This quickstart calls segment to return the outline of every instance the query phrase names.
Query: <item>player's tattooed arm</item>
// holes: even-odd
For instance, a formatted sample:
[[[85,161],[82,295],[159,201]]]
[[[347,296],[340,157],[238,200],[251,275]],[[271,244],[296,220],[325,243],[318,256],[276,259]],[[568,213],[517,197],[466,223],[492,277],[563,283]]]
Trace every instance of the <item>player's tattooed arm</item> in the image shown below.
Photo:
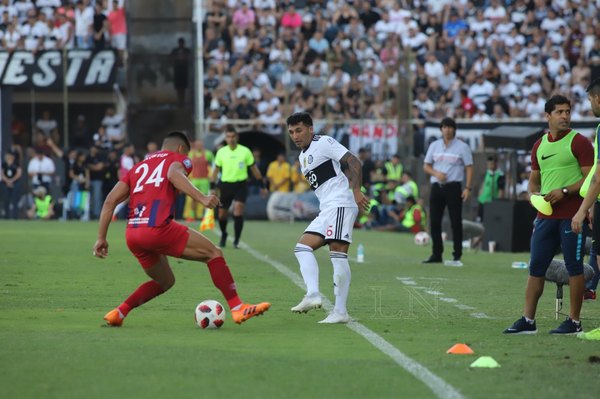
[[[349,181],[350,188],[354,191],[356,190],[360,190],[362,182],[362,165],[360,161],[352,153],[348,151],[340,160],[340,164],[342,165],[342,169],[347,177]]]

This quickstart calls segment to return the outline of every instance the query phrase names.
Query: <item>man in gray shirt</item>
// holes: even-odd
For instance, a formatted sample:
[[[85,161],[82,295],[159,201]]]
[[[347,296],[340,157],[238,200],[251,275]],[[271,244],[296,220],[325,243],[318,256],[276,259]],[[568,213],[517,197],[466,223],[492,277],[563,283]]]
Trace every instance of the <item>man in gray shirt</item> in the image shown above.
[[[469,146],[464,142],[455,138],[456,132],[456,123],[453,118],[446,117],[441,122],[440,127],[442,137],[431,144],[427,151],[424,162],[424,170],[430,177],[432,185],[430,195],[430,231],[433,244],[432,255],[422,263],[442,263],[443,246],[441,228],[444,210],[447,205],[450,218],[454,245],[453,260],[444,263],[451,266],[462,266],[461,258],[462,254],[462,204],[469,198],[472,187],[472,154]],[[463,189],[462,185],[466,176],[466,184]]]

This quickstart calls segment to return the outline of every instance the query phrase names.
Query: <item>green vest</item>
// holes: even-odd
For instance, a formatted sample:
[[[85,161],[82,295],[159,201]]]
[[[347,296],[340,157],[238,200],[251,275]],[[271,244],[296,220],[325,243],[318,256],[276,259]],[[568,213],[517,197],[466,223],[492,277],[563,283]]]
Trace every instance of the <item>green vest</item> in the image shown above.
[[[571,149],[571,145],[574,138],[578,133],[572,129],[565,137],[555,142],[548,141],[548,134],[544,135],[537,150],[537,158],[540,169],[541,177],[541,193],[545,195],[553,190],[568,186],[576,182],[582,178],[581,167],[578,162]]]
[[[406,198],[411,195],[416,199],[420,198],[419,197],[419,189],[417,183],[412,180],[408,181],[410,182],[404,183],[409,185],[411,190],[410,191],[412,192],[408,192],[408,190],[403,186],[405,185],[399,186],[395,189],[395,193],[399,193],[405,198]]]
[[[425,215],[421,206],[415,203],[412,207],[407,210],[405,214],[401,224],[406,228],[409,229],[413,227],[416,223],[414,217],[414,211],[419,210],[422,216],[421,225],[423,228],[425,225]]]
[[[364,225],[364,224],[368,222],[368,218],[370,214],[371,210],[373,206],[378,206],[380,205],[378,201],[375,199],[371,199],[370,201],[368,210],[359,218],[359,223]]]
[[[36,209],[36,214],[39,218],[43,218],[47,216],[49,212],[51,201],[52,203],[52,198],[50,195],[46,195],[42,200],[37,197],[34,198]]]
[[[600,131],[600,123],[596,130],[596,134],[594,142],[594,163],[589,173],[583,183],[581,187],[579,192],[581,197],[585,197],[589,188],[591,181],[596,169],[598,158],[598,140],[600,139],[599,135]],[[599,193],[598,199],[600,199],[600,195]]]
[[[398,164],[394,166],[391,162],[386,162],[385,164],[385,168],[387,172],[387,179],[388,181],[392,180],[393,181],[399,181],[402,175],[403,171],[403,167],[401,163]]]
[[[498,198],[498,193],[501,187],[498,187],[498,183],[499,179],[503,176],[503,172],[497,168],[493,173],[488,169],[486,172],[483,184],[483,190],[481,194],[478,199],[479,203],[485,204],[490,202],[494,199]]]

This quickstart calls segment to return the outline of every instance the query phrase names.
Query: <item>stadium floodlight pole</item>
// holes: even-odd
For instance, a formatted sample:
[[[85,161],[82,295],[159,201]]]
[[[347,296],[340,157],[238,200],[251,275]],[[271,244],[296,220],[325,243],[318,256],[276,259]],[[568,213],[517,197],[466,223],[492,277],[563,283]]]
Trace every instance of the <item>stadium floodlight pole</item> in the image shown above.
[[[203,12],[203,0],[194,0],[194,19],[196,29],[196,33],[195,82],[195,102],[196,110],[195,115],[196,119],[195,124],[195,139],[202,139],[204,135],[204,104],[203,81],[204,70],[203,65],[203,33],[202,24],[203,20],[202,16]]]

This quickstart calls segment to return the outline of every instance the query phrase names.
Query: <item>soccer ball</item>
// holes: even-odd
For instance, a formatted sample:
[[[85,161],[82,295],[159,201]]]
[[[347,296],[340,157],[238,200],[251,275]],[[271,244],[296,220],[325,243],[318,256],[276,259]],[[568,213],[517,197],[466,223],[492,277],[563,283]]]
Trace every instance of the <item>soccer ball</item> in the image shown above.
[[[430,241],[430,237],[427,232],[419,232],[415,235],[414,240],[415,244],[421,246],[427,245]]]
[[[198,326],[203,329],[218,329],[223,325],[226,317],[226,312],[223,306],[218,302],[214,300],[206,300],[198,304],[195,310],[195,320]]]

